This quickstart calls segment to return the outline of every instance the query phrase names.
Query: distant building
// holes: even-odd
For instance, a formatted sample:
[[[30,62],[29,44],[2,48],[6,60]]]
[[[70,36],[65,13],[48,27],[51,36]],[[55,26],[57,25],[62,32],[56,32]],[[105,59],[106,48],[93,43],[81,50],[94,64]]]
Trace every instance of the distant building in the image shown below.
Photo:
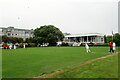
[[[85,43],[92,43],[90,42],[95,43],[100,43],[100,44],[104,43],[104,35],[99,33],[87,33],[89,34],[85,34],[71,35],[66,35],[64,39],[64,42],[69,42],[67,43],[72,42]]]
[[[69,33],[64,33],[63,32],[64,36],[68,35],[72,35]]]
[[[34,36],[33,31],[34,30],[21,29],[16,28],[12,27],[5,28],[1,27],[0,28],[0,36],[7,35],[5,36],[12,37],[23,38],[24,41],[26,38],[29,38]]]

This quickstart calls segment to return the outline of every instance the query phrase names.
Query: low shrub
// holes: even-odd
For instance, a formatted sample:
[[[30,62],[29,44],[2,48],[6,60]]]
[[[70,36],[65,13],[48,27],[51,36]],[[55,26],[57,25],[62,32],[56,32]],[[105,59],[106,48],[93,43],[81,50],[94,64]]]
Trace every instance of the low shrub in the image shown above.
[[[64,43],[64,41],[61,46],[69,46],[68,43]]]

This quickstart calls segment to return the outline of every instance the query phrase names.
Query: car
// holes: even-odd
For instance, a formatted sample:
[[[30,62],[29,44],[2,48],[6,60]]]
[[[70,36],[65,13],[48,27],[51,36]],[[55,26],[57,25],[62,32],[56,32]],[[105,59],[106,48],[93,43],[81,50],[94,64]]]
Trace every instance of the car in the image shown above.
[[[9,49],[9,45],[3,45],[2,47],[5,49]]]

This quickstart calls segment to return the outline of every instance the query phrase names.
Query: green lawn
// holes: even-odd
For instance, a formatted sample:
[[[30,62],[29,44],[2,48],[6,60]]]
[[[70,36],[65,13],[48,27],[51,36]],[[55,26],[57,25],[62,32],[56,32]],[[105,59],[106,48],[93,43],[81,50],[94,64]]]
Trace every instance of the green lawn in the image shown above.
[[[67,68],[68,67],[73,67],[90,60],[94,59],[111,54],[111,53],[108,52],[109,48],[110,47],[90,47],[92,53],[86,53],[85,47],[37,47],[35,48],[24,48],[26,49],[21,48],[14,50],[2,50],[2,60],[3,58],[2,65],[2,77],[5,78],[30,78],[35,77],[40,75],[45,74],[53,73],[55,71]],[[81,74],[83,75],[77,75],[71,77],[85,77],[83,73]],[[86,68],[86,70],[88,69],[90,68]],[[112,77],[116,77],[116,74],[115,76]],[[110,68],[113,69],[115,68]],[[106,76],[109,77],[111,76]],[[109,65],[108,67],[110,67]],[[112,72],[111,74],[113,74]],[[104,64],[104,61],[103,62]],[[93,77],[94,79],[94,76]]]
[[[64,78],[62,77],[67,78],[118,78],[118,56],[116,56],[118,55],[107,58],[99,60],[95,62],[94,62],[84,65],[81,66],[81,65],[74,66],[69,68],[63,69],[63,70],[58,72],[57,74],[51,75],[47,75],[44,77],[49,78],[47,77],[51,78],[55,78],[53,77],[58,78]]]

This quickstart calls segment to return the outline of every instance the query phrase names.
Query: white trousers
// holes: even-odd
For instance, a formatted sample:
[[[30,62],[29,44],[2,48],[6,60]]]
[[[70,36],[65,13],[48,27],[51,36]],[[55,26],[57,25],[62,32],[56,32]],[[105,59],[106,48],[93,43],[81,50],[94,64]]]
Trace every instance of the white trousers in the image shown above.
[[[87,52],[91,52],[89,48],[86,48],[86,52],[89,53]]]

